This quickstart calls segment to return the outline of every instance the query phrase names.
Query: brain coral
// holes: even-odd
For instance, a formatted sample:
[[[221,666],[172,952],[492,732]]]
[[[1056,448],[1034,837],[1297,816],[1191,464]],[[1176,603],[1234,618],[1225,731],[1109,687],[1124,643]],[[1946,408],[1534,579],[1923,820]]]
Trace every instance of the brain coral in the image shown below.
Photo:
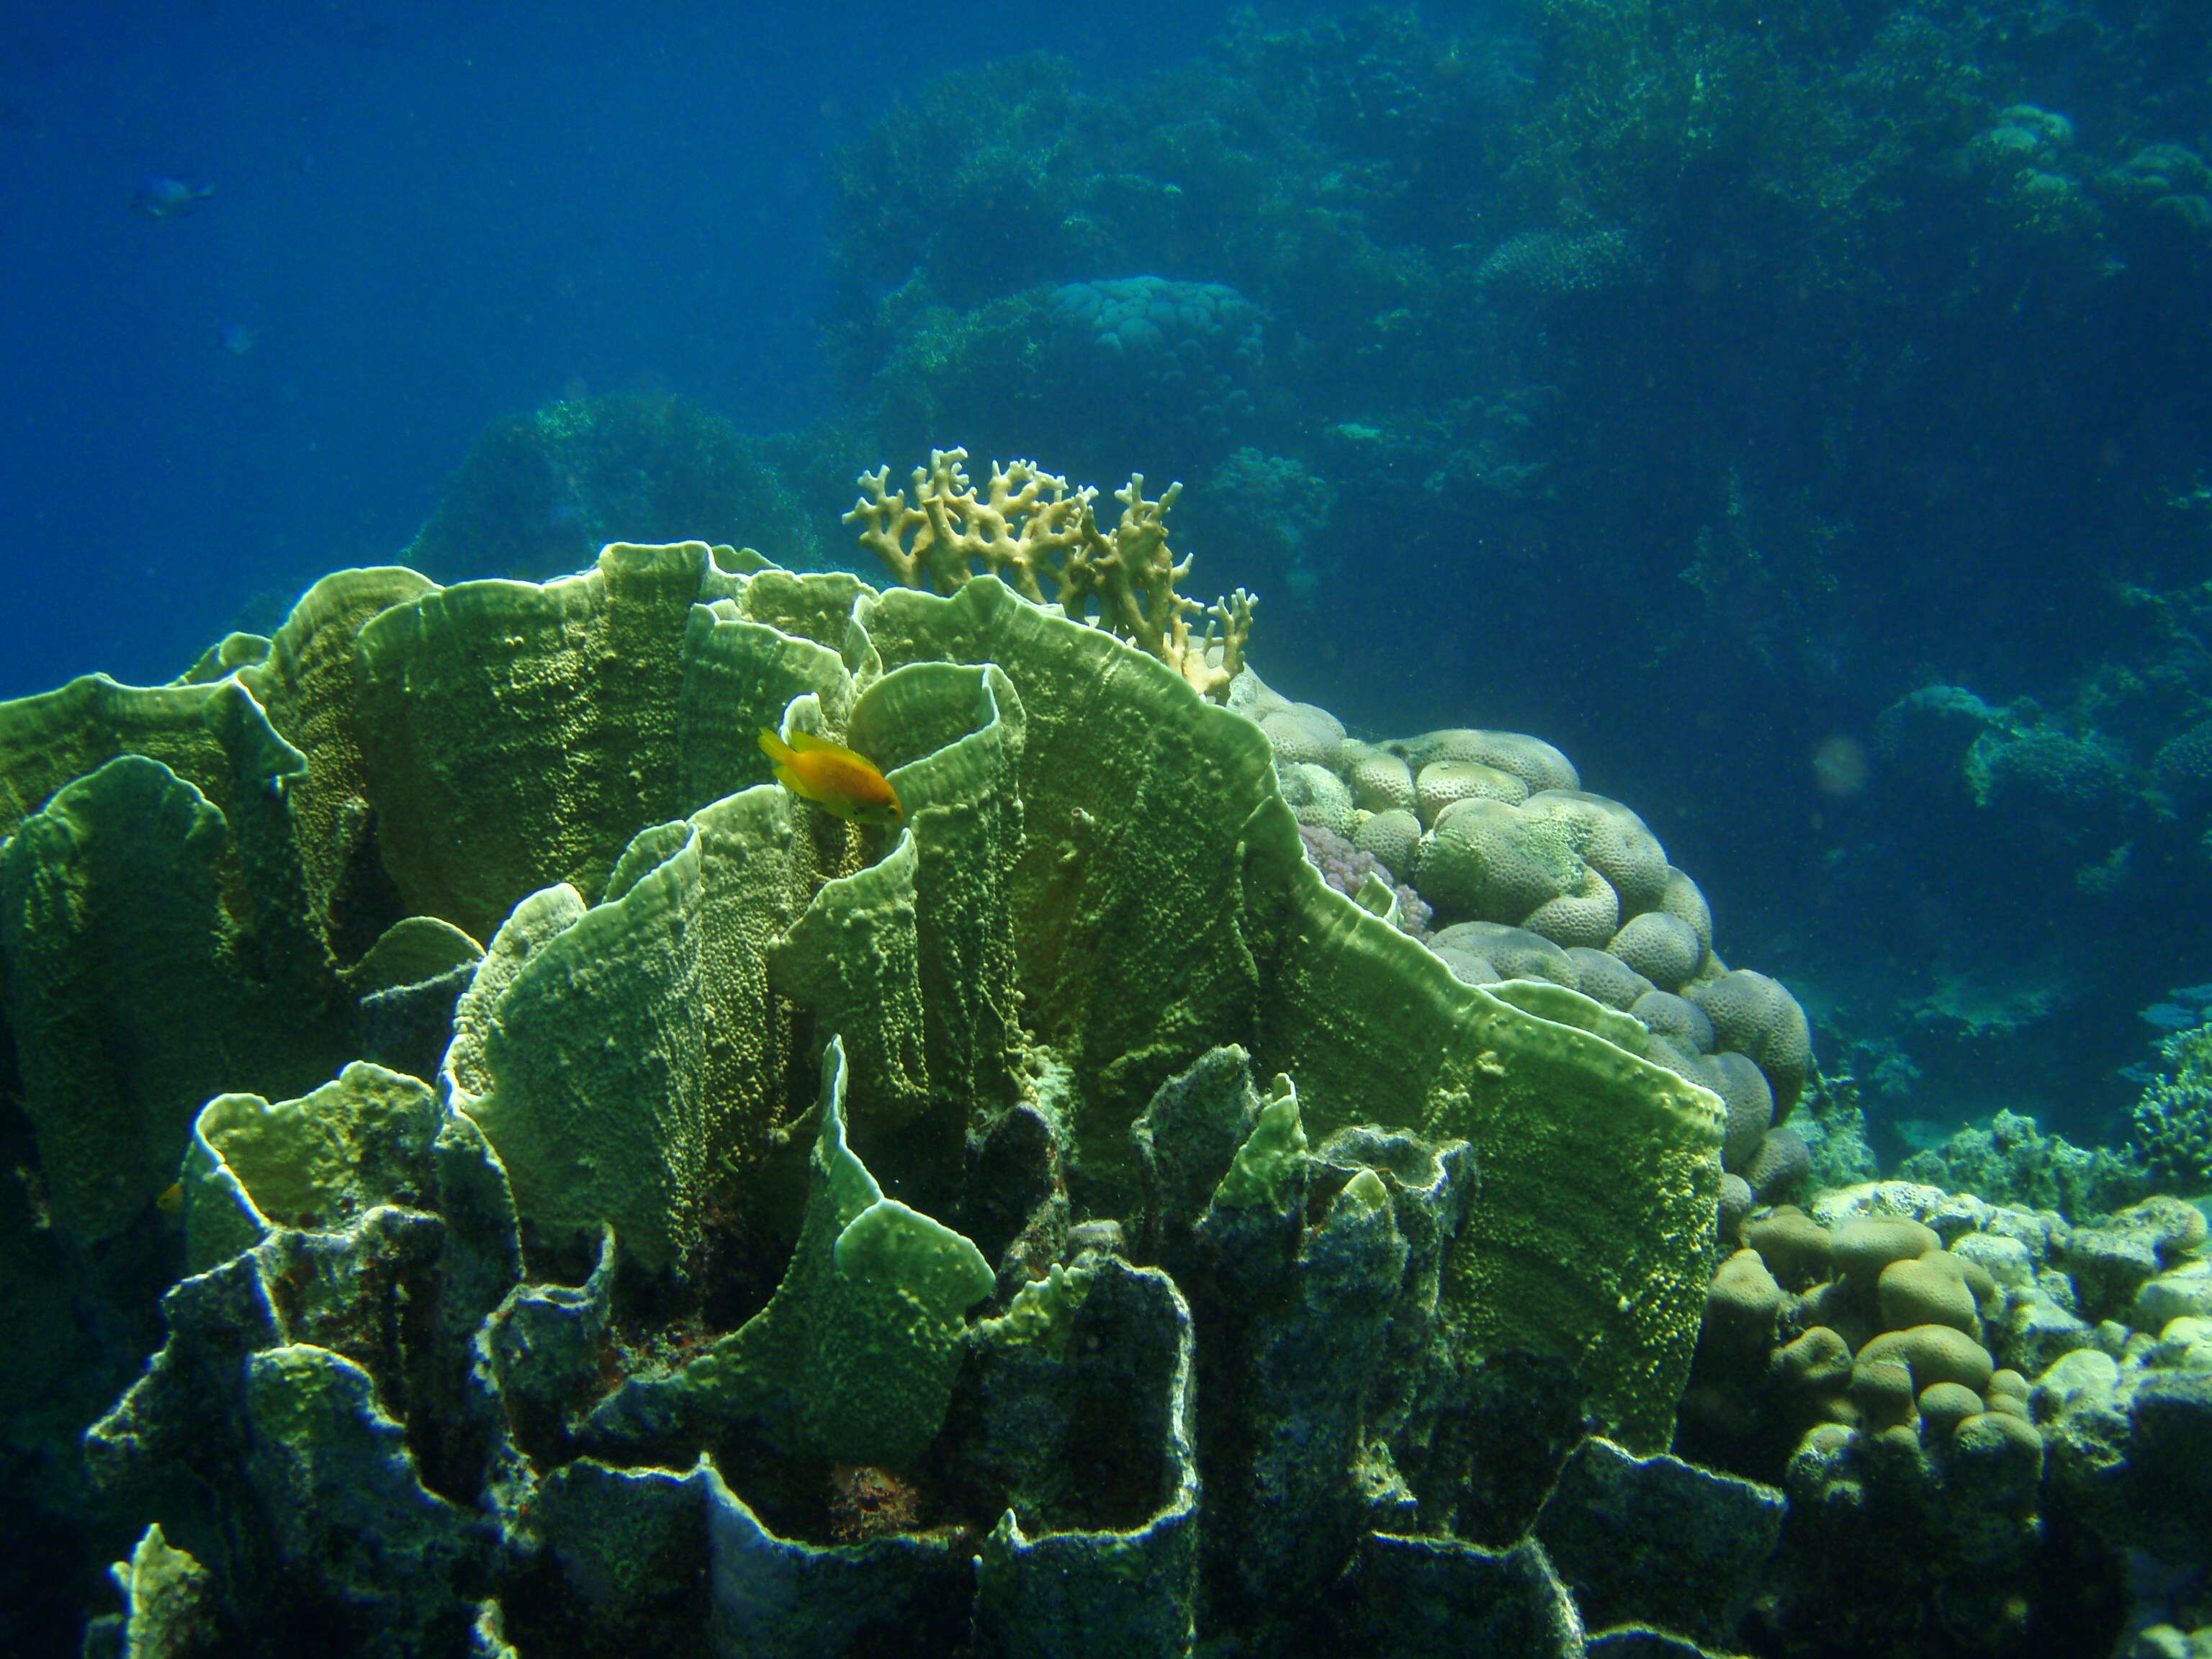
[[[1434,761],[1422,767],[1415,783],[1416,799],[1424,823],[1432,827],[1451,805],[1464,799],[1485,798],[1516,805],[1528,797],[1528,787],[1523,780],[1511,773],[1479,761],[1459,759]]]
[[[1624,962],[1662,989],[1678,992],[1697,969],[1704,955],[1692,927],[1677,915],[1661,911],[1650,911],[1631,918],[1620,930],[1609,947]]]
[[[1358,807],[1376,813],[1395,811],[1409,811],[1416,806],[1419,799],[1414,777],[1402,758],[1388,753],[1363,751],[1352,757],[1348,775]],[[1279,757],[1284,753],[1282,744],[1276,742]],[[1271,742],[1276,741],[1271,730]]]
[[[1605,945],[1617,932],[1621,902],[1613,885],[1595,868],[1585,868],[1579,886],[1539,905],[1522,918],[1522,926],[1564,946],[1596,947]]]
[[[1540,905],[1569,894],[1583,892],[1589,869],[1576,849],[1574,836],[1553,821],[1530,817],[1511,804],[1486,797],[1470,797],[1461,802],[1424,841],[1415,873],[1415,884],[1443,913],[1517,926]]]
[[[1391,745],[1403,753],[1417,770],[1438,761],[1475,761],[1519,778],[1529,792],[1553,789],[1577,790],[1581,781],[1571,763],[1553,745],[1525,734],[1477,729],[1454,728],[1437,731]]]

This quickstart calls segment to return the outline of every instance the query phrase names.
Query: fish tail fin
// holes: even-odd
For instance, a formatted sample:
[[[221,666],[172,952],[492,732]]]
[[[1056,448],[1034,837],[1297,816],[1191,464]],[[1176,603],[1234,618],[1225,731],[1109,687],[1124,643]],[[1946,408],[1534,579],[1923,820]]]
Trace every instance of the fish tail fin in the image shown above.
[[[796,752],[793,747],[783,741],[773,729],[764,727],[760,729],[758,738],[759,748],[779,768],[788,764],[796,758]]]

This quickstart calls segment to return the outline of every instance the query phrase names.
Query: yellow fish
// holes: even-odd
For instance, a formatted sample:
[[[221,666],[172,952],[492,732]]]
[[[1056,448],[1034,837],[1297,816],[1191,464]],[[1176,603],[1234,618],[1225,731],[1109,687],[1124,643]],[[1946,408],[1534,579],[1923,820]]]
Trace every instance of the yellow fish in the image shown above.
[[[160,1211],[165,1214],[174,1215],[182,1210],[184,1200],[183,1188],[180,1182],[173,1183],[158,1195],[155,1201]]]
[[[873,763],[858,753],[804,731],[795,732],[788,745],[773,731],[763,727],[759,735],[759,745],[774,764],[775,777],[786,788],[840,817],[864,823],[894,824],[902,820],[902,808],[893,787]]]

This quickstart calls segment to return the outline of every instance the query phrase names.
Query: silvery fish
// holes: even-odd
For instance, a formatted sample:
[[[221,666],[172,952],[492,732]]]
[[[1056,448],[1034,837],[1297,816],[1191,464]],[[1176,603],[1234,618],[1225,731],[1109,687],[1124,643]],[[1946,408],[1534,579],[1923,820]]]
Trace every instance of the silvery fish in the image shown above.
[[[132,210],[150,220],[162,221],[195,212],[199,203],[216,193],[213,187],[165,175],[151,175],[141,179],[131,199]]]

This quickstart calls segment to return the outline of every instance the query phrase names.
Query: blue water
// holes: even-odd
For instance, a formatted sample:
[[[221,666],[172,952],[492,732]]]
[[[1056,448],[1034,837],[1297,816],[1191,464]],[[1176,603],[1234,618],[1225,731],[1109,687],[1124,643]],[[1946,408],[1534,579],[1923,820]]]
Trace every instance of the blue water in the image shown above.
[[[328,568],[396,557],[483,427],[568,392],[668,388],[724,412],[747,430],[795,427],[823,411],[827,392],[817,332],[824,259],[825,154],[924,77],[1029,48],[1069,53],[1107,80],[1185,55],[1221,21],[1226,5],[942,8],[837,1],[786,9],[659,3],[447,5],[368,3],[12,7],[0,42],[0,538],[9,583],[0,610],[0,697],[23,696],[96,668],[140,684],[168,678],[240,619],[267,626],[299,588]],[[216,191],[196,213],[154,222],[129,210],[144,176],[179,176]],[[225,348],[233,325],[252,331],[243,356]]]

